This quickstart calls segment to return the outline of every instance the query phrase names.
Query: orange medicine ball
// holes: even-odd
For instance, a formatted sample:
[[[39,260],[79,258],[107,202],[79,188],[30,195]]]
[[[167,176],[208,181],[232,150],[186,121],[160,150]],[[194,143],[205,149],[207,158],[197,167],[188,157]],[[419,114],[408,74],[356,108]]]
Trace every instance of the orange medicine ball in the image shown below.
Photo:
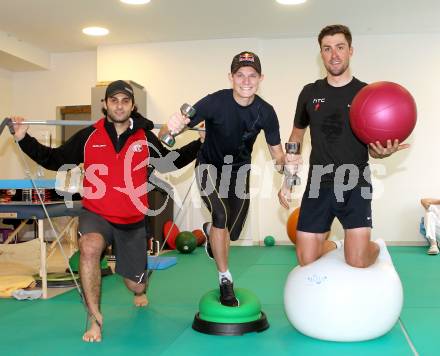
[[[286,226],[289,239],[291,240],[293,244],[296,244],[296,233],[299,215],[300,211],[300,207],[298,207],[291,213],[287,221],[287,226]]]

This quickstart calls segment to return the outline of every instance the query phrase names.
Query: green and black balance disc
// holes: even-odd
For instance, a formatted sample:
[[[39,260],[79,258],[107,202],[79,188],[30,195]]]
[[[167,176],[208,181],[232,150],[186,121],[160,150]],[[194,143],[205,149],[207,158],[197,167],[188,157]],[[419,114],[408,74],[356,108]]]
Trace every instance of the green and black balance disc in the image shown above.
[[[269,328],[269,324],[266,317],[265,313],[261,311],[261,304],[255,294],[250,291],[245,289],[238,288],[234,290],[239,303],[239,307],[230,307],[222,305],[219,300],[220,294],[218,289],[212,290],[206,293],[201,299],[199,303],[199,312],[195,315],[192,328],[198,332],[215,335],[241,335],[251,332],[261,332]]]

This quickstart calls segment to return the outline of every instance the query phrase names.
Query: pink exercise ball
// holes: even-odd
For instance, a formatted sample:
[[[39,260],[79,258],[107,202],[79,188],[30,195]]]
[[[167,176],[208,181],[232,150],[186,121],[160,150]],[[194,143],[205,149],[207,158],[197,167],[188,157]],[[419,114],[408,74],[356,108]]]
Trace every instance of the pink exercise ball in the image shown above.
[[[350,121],[351,127],[355,135],[363,142],[367,144],[379,141],[384,147],[389,138],[392,142],[397,138],[401,143],[410,135],[415,126],[417,118],[417,113],[416,104],[413,97],[405,88],[398,84],[391,82],[382,81],[370,84],[361,89],[353,99],[350,110]]]

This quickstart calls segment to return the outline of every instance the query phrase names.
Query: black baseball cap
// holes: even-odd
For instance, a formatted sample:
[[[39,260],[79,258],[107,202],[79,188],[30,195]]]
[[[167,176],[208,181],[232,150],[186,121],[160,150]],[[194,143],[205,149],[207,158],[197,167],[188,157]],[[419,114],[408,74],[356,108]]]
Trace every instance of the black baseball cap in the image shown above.
[[[233,74],[237,72],[239,68],[246,66],[249,66],[254,68],[257,72],[257,73],[261,75],[261,65],[259,57],[254,53],[249,51],[244,51],[234,56],[234,57],[231,64],[231,73]]]
[[[128,83],[122,80],[118,80],[110,83],[107,88],[105,94],[105,99],[106,99],[119,93],[121,93],[125,94],[132,99],[133,103],[134,101],[134,92],[132,86]]]

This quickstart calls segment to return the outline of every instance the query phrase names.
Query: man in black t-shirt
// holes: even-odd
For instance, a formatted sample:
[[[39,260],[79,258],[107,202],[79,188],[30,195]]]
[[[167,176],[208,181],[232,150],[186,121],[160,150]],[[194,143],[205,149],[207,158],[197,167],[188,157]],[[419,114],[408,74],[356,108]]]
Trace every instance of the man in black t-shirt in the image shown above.
[[[212,215],[212,223],[205,223],[203,228],[208,238],[206,248],[208,255],[216,261],[219,274],[220,300],[223,305],[238,306],[239,302],[234,294],[232,276],[228,268],[228,255],[230,240],[237,240],[242,230],[249,208],[249,177],[252,148],[259,132],[263,129],[271,157],[275,160],[275,164],[282,168],[284,161],[284,153],[280,142],[279,123],[273,107],[256,94],[260,83],[263,79],[260,61],[257,55],[251,52],[241,52],[232,59],[230,78],[232,89],[221,90],[207,96],[195,104],[196,113],[190,122],[177,113],[173,128],[170,120],[168,124],[172,131],[179,132],[185,122],[191,127],[205,120],[206,132],[205,141],[199,153],[196,168],[196,175],[202,199]]]
[[[318,39],[322,60],[327,72],[327,77],[305,86],[299,96],[294,121],[294,125],[289,141],[302,143],[306,129],[310,126],[311,143],[310,166],[306,188],[303,196],[297,230],[296,252],[299,264],[304,265],[311,263],[327,252],[342,246],[341,240],[335,242],[325,240],[335,216],[340,220],[345,232],[345,259],[348,264],[355,267],[366,267],[374,263],[380,251],[379,245],[384,245],[383,240],[370,241],[372,223],[371,216],[371,201],[372,189],[368,163],[369,155],[374,158],[385,158],[409,145],[399,145],[398,140],[388,140],[386,148],[377,142],[366,145],[357,139],[350,128],[349,113],[350,105],[354,97],[365,84],[352,76],[349,69],[349,60],[353,53],[351,31],[344,25],[332,25],[324,28],[320,33]],[[301,156],[297,154],[287,154],[286,163],[292,171],[302,163]],[[289,199],[289,190],[285,181],[279,195],[280,203],[287,208]]]

